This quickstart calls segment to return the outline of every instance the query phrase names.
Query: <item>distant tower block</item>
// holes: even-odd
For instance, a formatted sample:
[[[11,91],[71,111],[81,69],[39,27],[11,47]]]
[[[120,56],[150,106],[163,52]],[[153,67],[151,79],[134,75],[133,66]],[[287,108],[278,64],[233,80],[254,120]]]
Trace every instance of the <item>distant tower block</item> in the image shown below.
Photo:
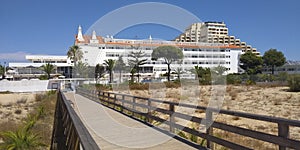
[[[80,25],[79,24],[78,30],[77,39],[78,41],[83,42],[85,41],[82,34],[82,29]]]
[[[90,41],[91,44],[98,44],[99,42],[98,38],[97,40],[96,32],[97,31],[93,30],[92,35],[92,39]]]

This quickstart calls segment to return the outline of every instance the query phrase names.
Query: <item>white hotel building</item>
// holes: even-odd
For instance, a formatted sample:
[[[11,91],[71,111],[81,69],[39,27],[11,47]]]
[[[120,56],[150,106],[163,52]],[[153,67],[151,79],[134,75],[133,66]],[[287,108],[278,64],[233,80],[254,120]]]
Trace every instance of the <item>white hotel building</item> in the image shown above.
[[[220,65],[227,68],[227,73],[239,73],[239,58],[242,52],[241,48],[237,46],[228,44],[213,43],[191,42],[179,42],[173,41],[153,40],[150,35],[149,39],[143,40],[120,39],[116,39],[111,37],[105,37],[97,36],[95,31],[93,31],[92,35],[82,35],[82,28],[79,26],[77,35],[75,41],[75,45],[79,46],[83,53],[83,57],[82,61],[87,64],[91,66],[95,66],[98,64],[103,64],[104,60],[111,59],[117,60],[119,56],[123,56],[124,63],[127,63],[128,58],[129,60],[128,54],[132,51],[140,50],[146,54],[145,58],[148,60],[146,64],[142,66],[141,72],[153,73],[151,75],[156,77],[163,73],[166,73],[167,69],[167,65],[162,60],[154,61],[151,60],[151,54],[154,49],[160,46],[167,45],[171,45],[176,46],[181,49],[184,55],[184,58],[182,62],[176,62],[170,65],[173,72],[178,67],[183,67],[183,70],[187,71],[193,68],[198,65],[202,67],[207,67],[211,68],[216,67]]]

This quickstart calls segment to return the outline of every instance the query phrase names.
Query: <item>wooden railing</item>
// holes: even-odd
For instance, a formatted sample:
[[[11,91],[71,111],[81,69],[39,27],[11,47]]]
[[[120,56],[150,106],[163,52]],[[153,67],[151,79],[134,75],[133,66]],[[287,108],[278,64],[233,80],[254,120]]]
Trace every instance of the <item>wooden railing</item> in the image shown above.
[[[74,110],[71,106],[69,101],[64,96],[61,91],[59,91],[57,100],[56,105],[55,115],[54,122],[53,131],[52,135],[51,150],[82,150],[80,149],[87,150],[99,150],[99,149],[93,138],[91,136],[86,128],[79,118]]]
[[[174,102],[165,101],[154,99],[109,92],[81,89],[77,89],[77,93],[99,103],[100,103],[115,110],[130,116],[146,123],[151,124],[150,122],[154,120],[168,125],[170,131],[176,134],[175,130],[180,130],[206,140],[205,148],[213,149],[213,144],[215,143],[231,149],[248,150],[251,148],[221,138],[214,135],[213,129],[217,129],[240,135],[245,137],[249,137],[257,140],[275,144],[281,150],[285,150],[289,148],[296,149],[300,149],[300,141],[289,138],[290,127],[300,127],[300,121],[286,119],[274,117],[237,112],[225,110],[219,110],[205,107],[186,104],[181,104]],[[235,126],[216,121],[212,121],[212,117],[215,112],[226,115],[239,117],[243,118],[252,119],[255,121],[262,121],[277,124],[278,134],[276,135]],[[178,124],[175,121],[175,117],[196,123],[202,123],[206,125],[206,132],[200,132],[189,127]],[[205,118],[196,117],[176,111],[176,107],[180,107],[181,107],[204,111],[205,111]],[[154,114],[153,112],[157,112],[169,116],[168,119],[164,119]],[[169,106],[163,108],[152,105],[158,103]]]

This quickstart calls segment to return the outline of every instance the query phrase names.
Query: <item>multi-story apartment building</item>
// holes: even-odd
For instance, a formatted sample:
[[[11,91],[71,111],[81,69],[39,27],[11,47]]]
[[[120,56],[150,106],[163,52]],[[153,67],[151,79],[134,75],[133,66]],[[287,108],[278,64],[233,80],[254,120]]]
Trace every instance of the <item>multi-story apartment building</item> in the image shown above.
[[[201,38],[200,42],[213,43],[217,43],[217,40],[216,42],[215,38],[220,37],[224,37],[228,36],[228,29],[224,23],[222,22],[206,22],[202,24],[201,29]]]
[[[203,23],[195,23],[191,25],[185,30],[185,32],[180,35],[180,36],[176,38],[181,40],[177,40],[178,42],[182,41],[180,42],[201,42],[201,28]]]
[[[223,22],[205,22],[203,23],[195,23],[188,27],[185,31],[185,32],[178,36],[175,40],[175,41],[179,42],[195,42],[214,43],[218,43],[234,45],[240,47],[241,47],[243,53],[244,52],[250,51],[258,55],[261,53],[257,51],[257,49],[252,47],[251,45],[247,45],[247,43],[242,41],[234,36],[230,36],[228,33],[228,29],[225,23]]]
[[[242,51],[240,47],[228,44],[195,42],[184,42],[153,40],[150,38],[147,40],[116,39],[114,38],[97,36],[95,31],[93,31],[92,35],[82,35],[82,30],[79,26],[77,37],[76,35],[75,45],[78,45],[83,53],[83,57],[82,61],[87,64],[91,66],[95,66],[98,64],[103,64],[104,60],[111,59],[117,60],[119,56],[122,56],[125,63],[131,58],[127,55],[132,51],[140,50],[144,53],[147,60],[147,64],[143,65],[141,72],[148,73],[148,75],[157,76],[161,74],[166,73],[167,67],[163,60],[151,61],[151,54],[154,49],[160,46],[167,45],[172,45],[177,47],[181,49],[184,55],[184,59],[180,62],[176,62],[170,66],[174,72],[176,68],[180,67],[187,71],[198,65],[202,67],[207,67],[211,68],[219,65],[223,66],[227,68],[227,73],[235,73],[239,72],[239,56],[241,55]]]

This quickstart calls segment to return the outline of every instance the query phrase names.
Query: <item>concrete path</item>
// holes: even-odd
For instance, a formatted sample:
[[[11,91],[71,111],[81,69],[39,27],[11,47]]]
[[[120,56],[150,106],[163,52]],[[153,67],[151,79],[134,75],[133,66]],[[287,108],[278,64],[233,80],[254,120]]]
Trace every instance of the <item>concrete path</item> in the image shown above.
[[[66,98],[73,102],[73,107],[101,149],[107,150],[124,149],[143,149],[152,150],[156,149],[179,150],[183,150],[196,149],[190,146],[171,137],[160,132],[159,131],[133,119],[90,100],[80,95],[70,92],[65,94]]]

